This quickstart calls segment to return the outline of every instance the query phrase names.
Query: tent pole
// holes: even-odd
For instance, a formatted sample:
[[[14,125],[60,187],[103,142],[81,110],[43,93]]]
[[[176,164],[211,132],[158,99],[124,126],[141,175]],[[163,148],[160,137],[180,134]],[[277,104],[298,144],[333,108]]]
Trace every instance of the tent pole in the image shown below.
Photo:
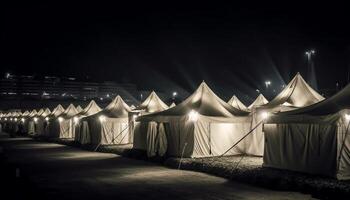
[[[180,169],[183,157],[183,155],[187,145],[187,141],[184,145],[184,147],[182,151],[180,161],[178,167],[178,171]]]
[[[344,138],[342,142],[342,145],[340,150],[339,153],[337,161],[337,173],[339,170],[339,163],[341,158],[341,154],[344,148],[345,143],[347,135],[348,135],[349,125],[350,127],[350,121],[349,121],[347,126]]]

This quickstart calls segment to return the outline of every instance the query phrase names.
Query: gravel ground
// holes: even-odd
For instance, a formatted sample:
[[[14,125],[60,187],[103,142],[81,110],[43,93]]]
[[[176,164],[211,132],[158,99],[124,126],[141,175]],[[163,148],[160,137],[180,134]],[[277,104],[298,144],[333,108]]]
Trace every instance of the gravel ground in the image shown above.
[[[204,172],[250,184],[258,185],[269,188],[280,190],[298,191],[312,194],[313,196],[324,199],[331,199],[335,198],[342,199],[350,199],[350,181],[341,181],[326,177],[315,176],[296,172],[262,167],[263,162],[261,157],[237,156],[225,156],[227,157],[215,158],[186,158],[182,159],[180,168],[186,170],[190,170]],[[165,165],[174,168],[179,168],[180,160],[179,158],[170,158],[166,160]]]

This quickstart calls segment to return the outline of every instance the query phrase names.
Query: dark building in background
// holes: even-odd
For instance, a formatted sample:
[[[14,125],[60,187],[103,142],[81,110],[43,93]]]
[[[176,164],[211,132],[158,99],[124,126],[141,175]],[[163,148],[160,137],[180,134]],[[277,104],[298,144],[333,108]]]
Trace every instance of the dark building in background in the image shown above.
[[[54,107],[59,103],[64,104],[75,103],[83,106],[93,99],[103,106],[111,101],[115,96],[120,95],[124,100],[124,101],[130,105],[137,105],[139,93],[135,84],[123,84],[112,82],[104,82],[82,81],[72,77],[57,77],[47,76],[43,77],[27,76],[22,75],[20,76],[6,74],[4,78],[0,79],[0,109],[4,110],[16,108],[28,109],[44,107]]]

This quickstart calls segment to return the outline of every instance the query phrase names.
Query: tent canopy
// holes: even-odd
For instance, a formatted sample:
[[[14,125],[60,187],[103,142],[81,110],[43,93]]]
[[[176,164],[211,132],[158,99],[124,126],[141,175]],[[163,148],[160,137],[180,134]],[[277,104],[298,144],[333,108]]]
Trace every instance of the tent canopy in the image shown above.
[[[48,117],[54,117],[54,118],[58,116],[64,112],[65,110],[61,104],[59,104],[59,106],[58,104],[56,108],[53,108],[55,109],[51,112],[52,113],[47,116]]]
[[[78,112],[79,113],[83,111],[82,107],[79,105],[76,107],[76,109]]]
[[[231,106],[218,97],[208,86],[205,82],[202,82],[196,91],[192,95],[176,106],[166,110],[152,114],[141,116],[140,119],[145,118],[159,117],[166,116],[183,116],[189,114],[193,110],[199,113],[200,115],[210,117],[231,118],[239,116],[247,116],[248,112],[237,109]]]
[[[284,89],[271,101],[265,105],[261,106],[263,107],[270,108],[282,105],[294,107],[303,107],[314,104],[320,101],[324,100],[324,97],[322,96],[309,86],[299,73],[296,74],[296,75]]]
[[[138,110],[142,110],[148,113],[156,112],[161,111],[168,109],[168,107],[157,95],[153,90],[150,95],[135,109]]]
[[[35,116],[38,112],[34,109],[35,110],[32,110],[28,116],[31,117]]]
[[[171,108],[176,106],[175,102],[172,102],[169,106],[169,108]]]
[[[72,117],[77,114],[78,114],[78,110],[76,108],[73,104],[70,104],[64,112],[57,116],[60,117],[65,118],[67,119]]]
[[[344,109],[349,109],[350,107],[350,85],[347,85],[346,87],[336,94],[329,98],[315,104],[302,108],[284,113],[284,114],[289,115],[305,114],[310,115],[326,115],[335,113],[340,111]]]
[[[257,98],[255,100],[248,108],[251,109],[255,107],[261,106],[267,104],[268,102],[268,100],[261,94],[259,94]]]
[[[128,117],[128,113],[132,110],[130,108],[119,95],[106,107],[106,108],[97,113],[91,116],[93,117],[98,116],[96,115],[101,116],[102,115],[111,118],[121,118]]]
[[[246,111],[248,109],[234,94],[232,97],[228,102],[228,104],[229,104],[235,108],[237,109]]]
[[[77,114],[80,116],[89,116],[101,111],[102,110],[97,104],[94,100],[91,100],[89,104],[80,112]]]

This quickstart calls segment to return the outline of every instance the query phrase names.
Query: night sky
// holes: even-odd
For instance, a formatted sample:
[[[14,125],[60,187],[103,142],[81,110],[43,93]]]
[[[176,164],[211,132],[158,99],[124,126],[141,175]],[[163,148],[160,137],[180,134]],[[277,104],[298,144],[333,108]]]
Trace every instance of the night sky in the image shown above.
[[[129,82],[137,84],[140,89],[154,89],[162,91],[177,91],[185,95],[192,91],[203,79],[225,100],[235,93],[242,98],[246,94],[251,98],[255,97],[257,88],[263,91],[265,79],[272,81],[273,89],[280,90],[280,85],[285,84],[299,71],[306,79],[307,67],[306,50],[315,48],[316,52],[314,59],[319,89],[335,88],[336,81],[342,86],[347,85],[350,62],[350,38],[349,13],[346,6],[339,5],[335,7],[327,5],[323,6],[312,4],[282,5],[266,5],[214,4],[190,3],[182,4],[174,2],[170,4],[149,4],[134,2],[128,4],[66,4],[30,4],[2,5],[1,10],[1,74],[7,72],[26,75],[42,75],[73,76],[84,80],[87,76],[91,80],[104,81]]]

